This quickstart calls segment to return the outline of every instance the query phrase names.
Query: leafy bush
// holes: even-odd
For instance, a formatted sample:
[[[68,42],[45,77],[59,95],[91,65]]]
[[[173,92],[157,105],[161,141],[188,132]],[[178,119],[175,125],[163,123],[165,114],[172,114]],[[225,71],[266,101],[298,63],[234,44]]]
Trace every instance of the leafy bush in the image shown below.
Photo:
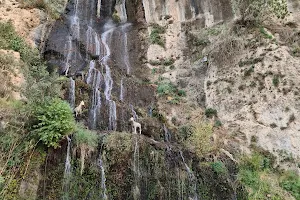
[[[213,171],[219,175],[223,175],[227,173],[227,169],[223,162],[219,161],[216,161],[216,162],[211,163],[211,168],[212,166]]]
[[[157,24],[153,24],[152,26],[152,30],[150,34],[150,42],[153,44],[157,44],[163,47],[164,47],[165,43],[164,39],[162,39],[164,38],[160,35],[165,33],[165,28],[161,26],[160,26]]]
[[[272,82],[275,87],[278,87],[279,83],[279,76],[277,75],[273,77]]]
[[[96,132],[94,132],[90,130],[84,128],[83,125],[77,125],[76,130],[73,136],[76,144],[76,146],[85,145],[90,147],[93,148],[97,147],[99,138]]]
[[[294,172],[286,172],[288,173],[284,174],[282,178],[281,177],[280,185],[282,188],[288,191],[294,196],[296,200],[299,200],[300,198],[300,179],[298,175]]]
[[[165,95],[173,95],[176,91],[176,87],[170,82],[161,82],[158,86],[157,91],[160,96]]]
[[[72,111],[68,103],[56,98],[51,100],[46,101],[42,104],[37,106],[33,113],[34,119],[34,123],[32,127],[32,133],[37,136],[38,136],[41,141],[48,147],[52,147],[57,148],[59,145],[59,141],[66,135],[70,134],[74,130],[75,126],[75,122]]]
[[[191,127],[191,135],[187,138],[186,142],[186,146],[192,151],[196,153],[199,157],[201,157],[209,152],[213,150],[213,146],[211,142],[211,137],[213,133],[213,129],[212,125],[202,122],[198,122]]]
[[[217,110],[212,108],[207,108],[205,111],[205,113],[206,117],[210,118],[214,116],[217,116]]]
[[[181,96],[186,96],[186,92],[183,90],[178,90],[178,95]]]
[[[219,120],[215,121],[215,122],[214,126],[217,127],[221,127],[222,126],[222,122]]]

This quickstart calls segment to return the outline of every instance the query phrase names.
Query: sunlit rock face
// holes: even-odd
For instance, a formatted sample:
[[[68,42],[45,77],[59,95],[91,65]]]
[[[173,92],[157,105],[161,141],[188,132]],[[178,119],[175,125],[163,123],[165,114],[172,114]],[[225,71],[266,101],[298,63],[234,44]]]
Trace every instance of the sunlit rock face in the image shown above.
[[[145,18],[148,23],[155,23],[159,22],[163,18],[168,17],[172,17],[174,21],[183,22],[187,21],[196,20],[199,25],[206,26],[210,26],[216,23],[232,18],[233,14],[230,0],[200,0],[202,1],[194,0],[184,0],[180,1],[176,0],[143,0],[143,3],[145,11]]]

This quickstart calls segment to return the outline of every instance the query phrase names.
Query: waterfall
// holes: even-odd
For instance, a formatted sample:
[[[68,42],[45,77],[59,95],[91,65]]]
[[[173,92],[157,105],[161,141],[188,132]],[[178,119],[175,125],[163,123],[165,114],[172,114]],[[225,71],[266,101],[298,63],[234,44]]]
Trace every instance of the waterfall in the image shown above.
[[[67,76],[70,68],[70,63],[72,56],[72,38],[73,37],[69,36],[65,45],[64,51],[68,53],[67,54],[66,59],[64,63],[65,63],[64,69],[63,70],[65,74],[65,76]]]
[[[101,184],[102,194],[101,198],[102,200],[106,200],[108,199],[107,194],[106,183],[105,170],[103,164],[103,162],[101,158],[101,151],[100,153],[99,164],[101,172]]]
[[[126,69],[126,73],[129,74],[130,72],[130,64],[129,60],[128,47],[128,38],[126,30],[126,28],[130,26],[131,24],[128,23],[123,25],[122,24],[121,28],[123,35],[124,50],[123,57],[124,62]]]
[[[111,96],[111,92],[113,84],[113,80],[112,80],[110,68],[108,62],[109,59],[111,54],[110,50],[109,45],[108,43],[111,38],[112,34],[115,28],[109,27],[110,29],[103,33],[101,37],[102,40],[105,47],[106,53],[106,54],[101,60],[105,67],[105,92],[106,100],[109,101]],[[110,25],[109,23],[108,26]]]
[[[183,155],[182,151],[180,151],[180,155],[182,159],[182,163],[183,162],[185,167],[188,174],[189,180],[189,186],[191,183],[192,190],[190,193],[190,189],[189,192],[189,199],[194,200],[198,200],[197,187],[197,180],[194,174],[191,169],[190,169],[186,163],[184,158]],[[191,192],[193,194],[190,194]]]
[[[123,82],[123,78],[121,79],[120,88],[120,98],[119,96],[120,101],[124,101],[124,93]]]
[[[70,77],[70,82],[69,97],[69,103],[71,108],[74,109],[75,107],[75,81],[71,78]]]
[[[86,81],[87,84],[90,84],[91,82],[91,78],[93,71],[95,68],[95,61],[93,60],[91,60],[89,64],[89,69]]]
[[[109,102],[109,130],[114,130],[114,132],[117,128],[116,120],[117,120],[116,108],[116,104],[115,101],[111,100]]]
[[[97,113],[99,113],[101,106],[101,94],[99,88],[100,90],[101,80],[101,72],[98,70],[94,69],[94,74],[92,86],[93,90],[92,95],[92,102],[90,112],[90,118],[89,116],[90,126],[93,129],[97,128],[96,127],[97,117]]]
[[[100,19],[100,13],[101,15],[100,11],[101,13],[101,0],[97,0],[97,14],[96,14],[98,19],[99,17]]]
[[[96,56],[100,56],[100,42],[99,37],[95,30],[90,26],[88,26],[88,28],[86,32],[86,47],[87,53],[89,52]]]
[[[122,23],[123,21],[123,23],[127,21],[127,17],[126,4],[126,0],[122,0],[122,2],[120,6],[120,17]]]
[[[68,145],[67,146],[67,152],[65,164],[64,176],[63,183],[63,187],[64,195],[62,199],[64,200],[68,200],[69,198],[69,193],[71,173],[71,160],[70,155],[71,143],[71,139],[67,136]]]
[[[130,104],[130,108],[131,108],[132,115],[135,121],[139,118],[138,117],[134,109],[132,104]]]
[[[75,12],[73,16],[71,16],[71,32],[73,39],[80,39],[80,24],[79,20],[78,11],[79,0],[75,0]]]

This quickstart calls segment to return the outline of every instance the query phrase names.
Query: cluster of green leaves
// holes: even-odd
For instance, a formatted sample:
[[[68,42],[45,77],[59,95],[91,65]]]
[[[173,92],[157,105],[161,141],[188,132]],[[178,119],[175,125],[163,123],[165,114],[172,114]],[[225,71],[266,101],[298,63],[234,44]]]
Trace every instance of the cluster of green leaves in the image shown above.
[[[152,28],[150,35],[150,42],[153,44],[157,44],[163,47],[165,46],[165,44],[164,37],[160,35],[163,34],[164,34],[166,30],[165,31],[165,27],[159,26],[158,24],[154,24],[153,23]]]
[[[279,80],[279,76],[277,75],[275,75],[272,80],[273,85],[276,87],[278,87],[280,81]]]
[[[239,164],[239,169],[238,178],[244,186],[245,185],[248,192],[248,199],[264,199],[268,198],[277,200],[284,200],[286,195],[284,190],[289,191],[296,199],[300,198],[299,194],[300,190],[300,181],[299,177],[294,173],[286,173],[282,176],[272,167],[273,163],[272,159],[259,153],[254,153],[249,156],[243,156]]]
[[[287,2],[284,0],[266,0],[268,1],[262,0],[239,0],[241,1],[237,1],[236,6],[240,12],[242,16],[242,20],[246,21],[247,20],[253,20],[259,23],[260,22],[267,16],[271,14],[275,14],[278,18],[284,18],[288,13],[287,6]]]
[[[299,200],[300,198],[300,179],[299,175],[298,175],[294,172],[289,171],[289,172],[286,173],[281,177],[280,186],[284,189],[288,191],[294,196],[296,200]]]
[[[170,81],[166,80],[162,80],[162,81],[158,83],[158,86],[157,91],[160,97],[161,96],[166,96],[171,97],[171,100],[169,100],[169,103],[174,104],[178,104],[180,101],[182,97],[186,96],[186,92],[184,90],[180,90],[173,84]]]
[[[213,132],[213,127],[211,124],[203,122],[198,122],[190,126],[187,130],[188,136],[185,142],[186,147],[196,154],[197,156],[201,157],[212,151],[214,147],[212,144],[211,139]]]
[[[214,115],[216,118],[217,114],[217,110],[212,108],[207,108],[205,111],[205,116],[208,118],[212,118]]]
[[[224,163],[220,161],[217,161],[210,164],[210,165],[215,173],[219,175],[225,175],[228,171]]]
[[[55,99],[48,100],[36,106],[33,113],[34,120],[32,126],[33,130],[31,132],[35,135],[37,135],[42,142],[49,147],[53,147],[55,148],[59,146],[59,141],[65,136],[73,132],[75,128],[75,120],[73,116],[73,113],[68,103],[64,101],[57,98],[53,98]]]
[[[83,125],[79,124],[77,124],[76,130],[73,136],[77,147],[78,146],[84,145],[93,148],[97,147],[99,139],[99,138],[96,132],[91,131],[85,128],[84,127]]]
[[[264,27],[260,27],[260,32],[265,38],[269,39],[273,39],[273,36],[268,33],[265,29]]]

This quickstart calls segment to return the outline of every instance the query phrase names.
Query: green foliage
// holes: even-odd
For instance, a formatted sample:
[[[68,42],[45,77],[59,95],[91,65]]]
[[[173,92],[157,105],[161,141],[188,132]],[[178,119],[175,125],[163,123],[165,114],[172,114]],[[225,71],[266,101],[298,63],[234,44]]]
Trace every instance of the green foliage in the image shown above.
[[[217,127],[221,127],[222,126],[222,122],[220,120],[216,120],[214,126]]]
[[[185,97],[186,96],[186,92],[183,90],[178,90],[178,95],[181,96]]]
[[[270,196],[271,199],[278,200],[284,200],[284,194],[280,187],[276,184],[277,182],[278,175],[275,174],[272,168],[270,159],[258,153],[255,153],[250,156],[246,156],[242,157],[239,165],[239,169],[238,178],[241,182],[241,183],[245,185],[248,192],[248,199],[266,199],[267,196]]]
[[[205,113],[206,117],[210,118],[214,116],[216,117],[217,115],[217,110],[212,108],[207,108],[205,111]]]
[[[174,95],[172,94],[176,93],[176,87],[170,82],[164,82],[166,81],[162,82],[158,85],[157,91],[160,96],[167,95]]]
[[[194,152],[200,157],[204,156],[205,155],[209,152],[213,150],[213,146],[211,142],[211,137],[213,133],[213,129],[212,125],[209,124],[204,122],[199,122],[191,126],[191,133],[187,138],[185,143],[188,149],[189,149]]]
[[[175,60],[172,58],[168,58],[170,59],[165,59],[163,62],[164,67],[165,66],[169,66],[173,64],[174,64]]]
[[[70,134],[74,130],[75,126],[75,122],[72,111],[68,103],[56,98],[51,100],[46,101],[42,104],[37,106],[33,113],[34,119],[34,123],[32,127],[32,133],[37,136],[43,143],[49,147],[57,148],[59,145],[59,141],[66,135]]]
[[[288,191],[294,196],[296,200],[299,200],[300,198],[300,177],[294,172],[289,171],[289,172],[286,173],[281,177],[280,186],[284,189]]]
[[[266,0],[268,1],[262,0],[238,0],[240,1],[235,1],[235,10],[239,10],[240,13],[242,17],[242,20],[245,21],[250,20],[259,23],[264,20],[267,16],[271,14],[275,14],[278,18],[284,18],[288,13],[286,0]]]
[[[277,75],[275,75],[272,80],[273,85],[276,87],[278,87],[279,83],[279,76]]]
[[[153,23],[152,28],[150,35],[150,42],[153,44],[157,44],[163,47],[164,47],[165,43],[163,36],[160,35],[165,33],[165,28],[161,26],[157,25],[159,24],[154,24]]]
[[[227,173],[227,169],[223,162],[219,161],[217,161],[210,164],[211,168],[212,166],[213,171],[219,175],[225,175]]]
[[[252,72],[253,74],[254,70],[254,66],[252,66],[244,72],[244,76],[246,77],[251,75]]]
[[[84,145],[93,148],[97,147],[99,139],[97,133],[90,130],[84,128],[84,126],[79,124],[78,126],[77,124],[76,130],[73,137],[75,137],[74,138],[76,145],[77,146]]]
[[[265,38],[269,39],[273,39],[273,36],[268,33],[264,28],[265,27],[260,27],[260,33],[262,33]]]

